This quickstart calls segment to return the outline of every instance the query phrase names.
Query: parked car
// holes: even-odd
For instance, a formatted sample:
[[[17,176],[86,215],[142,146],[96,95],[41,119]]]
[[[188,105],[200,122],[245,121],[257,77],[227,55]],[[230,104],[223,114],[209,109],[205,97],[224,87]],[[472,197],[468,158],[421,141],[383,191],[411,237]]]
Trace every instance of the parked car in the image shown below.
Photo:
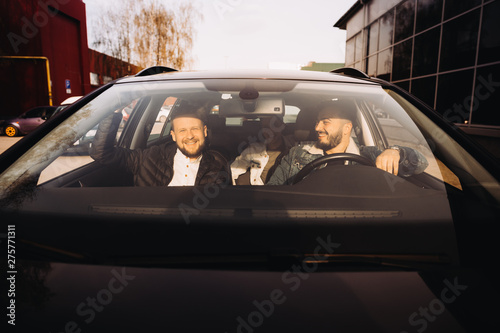
[[[10,137],[13,137],[19,135],[24,135],[30,133],[52,116],[57,108],[56,106],[40,106],[31,109],[27,111],[20,115],[20,116],[2,121],[0,121],[0,134],[4,134]]]
[[[393,84],[352,71],[332,73],[285,71],[180,72],[129,77],[107,84],[63,110],[59,115],[0,155],[0,199],[1,229],[15,249],[15,257],[8,257],[7,279],[15,280],[15,297],[8,294],[7,320],[14,320],[19,331],[72,332],[146,331],[221,332],[485,332],[497,327],[498,299],[496,264],[498,259],[496,226],[500,220],[500,168],[498,162],[435,111]],[[161,125],[155,122],[166,98],[201,106],[207,115],[208,148],[220,152],[230,164],[249,144],[267,140],[260,123],[264,117],[278,116],[286,120],[281,132],[299,145],[314,145],[318,102],[345,100],[355,106],[352,139],[357,147],[370,146],[382,150],[394,146],[410,148],[423,155],[429,164],[422,173],[397,176],[371,165],[348,162],[359,155],[334,155],[344,163],[323,162],[293,185],[260,186],[223,184],[198,186],[134,186],[133,176],[119,165],[106,165],[86,155],[63,155],[78,139],[133,103],[128,121],[106,145],[135,150],[172,143],[170,119]]]

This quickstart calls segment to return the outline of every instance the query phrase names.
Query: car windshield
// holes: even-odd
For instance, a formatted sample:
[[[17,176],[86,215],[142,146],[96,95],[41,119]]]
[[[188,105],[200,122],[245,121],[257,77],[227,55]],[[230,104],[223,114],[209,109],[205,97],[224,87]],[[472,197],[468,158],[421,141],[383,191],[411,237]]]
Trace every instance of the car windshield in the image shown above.
[[[453,234],[453,209],[450,197],[481,209],[499,205],[500,193],[498,182],[468,153],[414,105],[395,91],[375,84],[288,80],[225,79],[138,81],[126,80],[116,83],[93,99],[80,101],[49,121],[53,128],[5,170],[0,176],[0,194],[4,208],[20,212],[111,218],[156,219],[162,223],[179,220],[186,225],[207,219],[233,223],[238,220],[267,225],[289,221],[300,223],[378,223],[436,224],[446,223]],[[221,162],[223,181],[205,182],[184,185],[182,177],[174,178],[162,161],[173,160],[175,151],[200,140],[182,141],[172,127],[175,116],[186,105],[194,105],[201,114],[206,130],[200,129],[199,135],[206,136],[203,151],[212,152],[198,159],[199,169],[206,168],[205,161],[215,158]],[[333,115],[323,116],[319,106],[323,103],[342,103],[350,109],[346,154],[330,154],[319,143],[323,134],[334,143],[336,135],[327,126]],[[377,156],[388,149],[399,153],[399,171],[397,175],[378,166]],[[398,244],[415,243],[419,237],[409,233],[407,238],[398,236]],[[433,238],[438,245],[454,249],[454,242],[449,243],[435,234]],[[331,160],[323,160],[309,168],[309,161],[338,155]],[[419,228],[429,237],[432,233]],[[111,131],[111,122],[117,123]],[[130,157],[119,160],[123,154]]]

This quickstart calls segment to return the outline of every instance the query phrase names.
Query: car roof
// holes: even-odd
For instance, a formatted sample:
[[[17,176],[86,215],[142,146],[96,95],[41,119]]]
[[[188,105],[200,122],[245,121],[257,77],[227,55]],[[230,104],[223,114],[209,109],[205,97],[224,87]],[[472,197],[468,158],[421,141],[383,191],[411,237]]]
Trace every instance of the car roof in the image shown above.
[[[359,78],[328,72],[303,71],[295,70],[211,70],[209,71],[175,71],[171,72],[139,77],[129,76],[118,80],[117,83],[128,83],[132,82],[180,80],[205,79],[268,79],[291,80],[314,81],[338,82],[377,85],[381,85],[366,78]]]

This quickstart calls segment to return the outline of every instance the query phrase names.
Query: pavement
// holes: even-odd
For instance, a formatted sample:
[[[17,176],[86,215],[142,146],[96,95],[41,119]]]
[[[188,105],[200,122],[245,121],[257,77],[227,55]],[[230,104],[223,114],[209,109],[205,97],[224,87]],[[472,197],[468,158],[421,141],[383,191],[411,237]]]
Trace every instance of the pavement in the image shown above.
[[[14,137],[0,136],[0,154],[2,153],[22,138],[23,137]]]

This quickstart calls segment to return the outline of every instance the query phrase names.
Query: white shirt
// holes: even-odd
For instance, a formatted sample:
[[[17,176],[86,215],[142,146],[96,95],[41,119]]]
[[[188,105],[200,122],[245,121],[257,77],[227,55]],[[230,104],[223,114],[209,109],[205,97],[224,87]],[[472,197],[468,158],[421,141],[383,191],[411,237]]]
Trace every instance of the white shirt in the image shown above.
[[[231,165],[231,170],[233,185],[236,185],[236,179],[242,174],[244,174],[250,167],[250,180],[252,185],[265,185],[261,178],[261,175],[265,167],[269,160],[269,156],[266,150],[265,144],[260,142],[255,142],[245,149],[235,160]]]
[[[173,177],[171,181],[168,186],[194,186],[202,155],[200,155],[197,159],[193,161],[188,157],[183,154],[178,148],[174,157],[173,172]]]

